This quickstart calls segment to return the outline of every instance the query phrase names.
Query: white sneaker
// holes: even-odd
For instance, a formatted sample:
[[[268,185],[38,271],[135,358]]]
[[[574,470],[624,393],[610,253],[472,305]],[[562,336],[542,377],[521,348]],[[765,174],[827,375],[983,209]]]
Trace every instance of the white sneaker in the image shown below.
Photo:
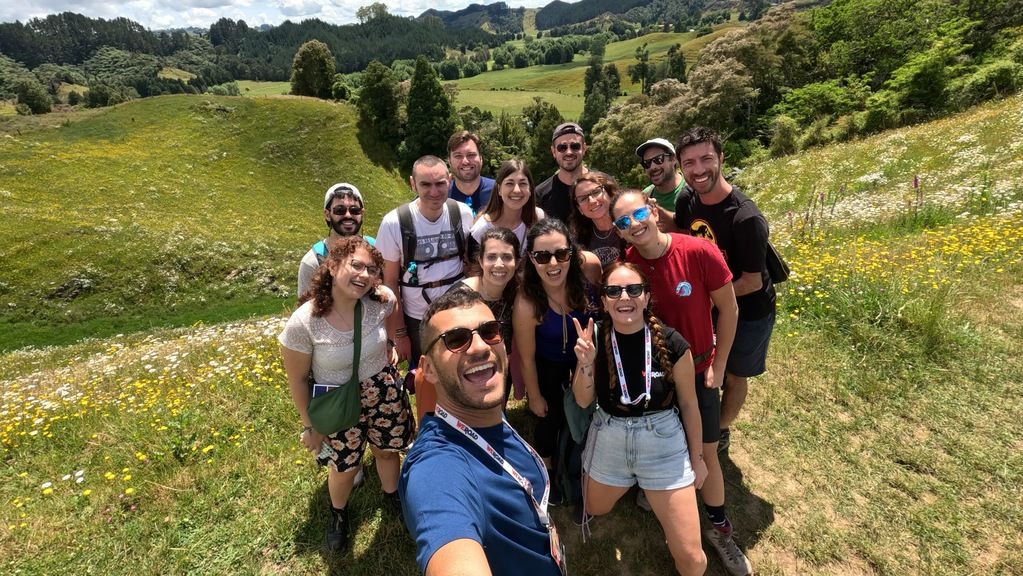
[[[748,559],[742,551],[738,547],[731,535],[726,535],[722,532],[714,528],[703,531],[705,538],[708,540],[718,553],[722,562],[729,574],[733,576],[747,576],[753,573],[752,567]]]

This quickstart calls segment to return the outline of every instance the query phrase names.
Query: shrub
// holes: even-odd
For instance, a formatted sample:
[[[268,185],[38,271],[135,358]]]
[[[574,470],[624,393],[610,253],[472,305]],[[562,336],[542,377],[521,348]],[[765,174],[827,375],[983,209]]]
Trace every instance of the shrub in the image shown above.
[[[29,108],[32,114],[41,114],[50,112],[52,107],[52,101],[49,94],[43,86],[38,80],[25,78],[18,81],[15,85],[14,90],[19,104],[23,104]]]
[[[796,120],[786,115],[778,115],[772,120],[771,125],[770,153],[772,157],[778,157],[794,153],[798,150],[799,127]]]
[[[81,94],[74,90],[73,90],[68,93],[67,100],[68,105],[73,106],[77,105],[81,103],[83,99]]]

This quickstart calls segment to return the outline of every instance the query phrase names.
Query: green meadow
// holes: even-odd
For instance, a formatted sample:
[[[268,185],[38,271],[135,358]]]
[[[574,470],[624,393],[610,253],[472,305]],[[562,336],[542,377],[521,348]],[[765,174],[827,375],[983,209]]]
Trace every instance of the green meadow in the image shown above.
[[[329,182],[353,181],[368,195],[370,231],[385,211],[408,196],[387,154],[359,138],[352,108],[303,99],[180,96],[138,101],[48,124],[0,125],[0,296],[3,342],[0,367],[0,574],[416,574],[413,543],[382,503],[373,466],[352,499],[354,543],[343,555],[327,556],[321,546],[327,513],[326,475],[301,448],[275,339],[290,308],[297,260],[321,231],[318,204]],[[794,272],[779,288],[778,316],[765,375],[754,379],[723,465],[736,539],[760,574],[1018,574],[1023,562],[1023,355],[1023,118],[1018,95],[947,119],[746,167],[739,182],[767,213],[773,236]],[[673,567],[654,516],[636,509],[629,493],[610,515],[596,519],[585,544],[562,506],[554,509],[574,575],[665,575]],[[530,420],[523,402],[512,402],[508,419],[528,434]],[[710,547],[708,575],[725,574]]]

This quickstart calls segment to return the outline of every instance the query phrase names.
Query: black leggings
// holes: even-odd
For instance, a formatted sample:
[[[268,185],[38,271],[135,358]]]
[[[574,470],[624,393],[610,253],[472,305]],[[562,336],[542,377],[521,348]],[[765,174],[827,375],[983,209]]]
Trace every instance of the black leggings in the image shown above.
[[[569,379],[573,365],[553,362],[538,356],[535,359],[539,390],[547,404],[547,416],[537,419],[534,431],[533,444],[538,454],[543,458],[553,457],[557,452],[559,434],[563,431],[567,434],[567,422],[564,409],[564,391],[566,386],[570,385]]]

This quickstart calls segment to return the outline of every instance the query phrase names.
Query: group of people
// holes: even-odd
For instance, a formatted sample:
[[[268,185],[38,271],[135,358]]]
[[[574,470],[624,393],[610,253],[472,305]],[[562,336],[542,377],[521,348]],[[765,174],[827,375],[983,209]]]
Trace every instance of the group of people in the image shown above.
[[[450,137],[447,160],[427,155],[414,162],[409,183],[417,198],[385,214],[375,238],[360,235],[365,202],[358,188],[345,182],[329,188],[323,202],[328,235],[309,250],[299,267],[299,304],[279,338],[291,395],[302,422],[301,442],[327,468],[331,510],[326,543],[331,550],[345,548],[349,535],[348,497],[360,480],[364,444],[370,443],[385,501],[403,521],[417,545],[417,561],[424,574],[565,574],[565,555],[549,512],[550,505],[572,504],[573,519],[587,531],[590,518],[607,513],[637,484],[636,503],[657,517],[678,572],[701,575],[707,566],[701,540],[710,542],[730,574],[752,574],[751,564],[732,537],[719,454],[729,448],[730,428],[746,397],[748,378],[762,374],[774,320],[775,293],[766,267],[768,224],[753,202],[724,178],[721,138],[707,127],[688,130],[674,144],[661,137],[642,143],[635,151],[652,184],[644,189],[620,189],[613,176],[585,166],[587,144],[582,127],[569,121],[554,129],[550,148],[559,170],[538,185],[522,160],[504,161],[493,179],[481,176],[480,138],[464,130]],[[316,430],[309,415],[310,398],[345,383],[360,386],[361,412],[357,426],[338,431]],[[503,416],[512,391],[524,392],[534,425],[527,443]],[[710,528],[701,531],[697,490]],[[417,415],[412,413],[409,391],[415,389]],[[397,373],[401,361],[407,361],[407,375]]]

